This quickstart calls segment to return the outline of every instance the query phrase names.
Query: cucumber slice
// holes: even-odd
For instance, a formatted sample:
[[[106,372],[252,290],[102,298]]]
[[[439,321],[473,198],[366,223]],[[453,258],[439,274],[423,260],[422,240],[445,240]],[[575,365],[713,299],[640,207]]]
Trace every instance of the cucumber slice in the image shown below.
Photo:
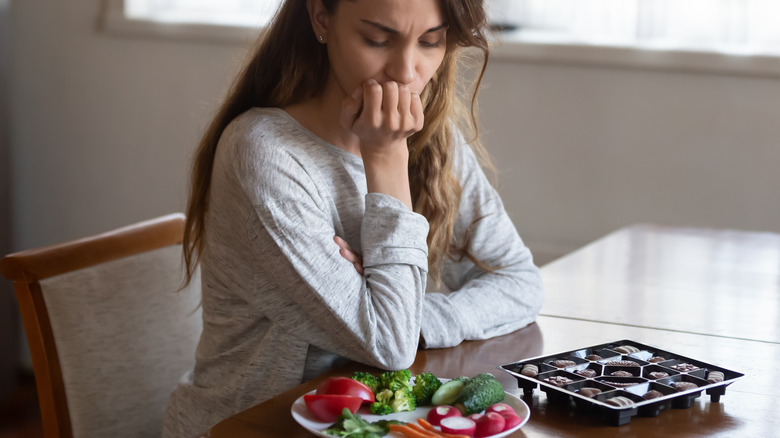
[[[469,379],[463,376],[446,382],[436,390],[432,397],[432,404],[437,406],[442,405],[450,405],[456,401],[461,390]]]

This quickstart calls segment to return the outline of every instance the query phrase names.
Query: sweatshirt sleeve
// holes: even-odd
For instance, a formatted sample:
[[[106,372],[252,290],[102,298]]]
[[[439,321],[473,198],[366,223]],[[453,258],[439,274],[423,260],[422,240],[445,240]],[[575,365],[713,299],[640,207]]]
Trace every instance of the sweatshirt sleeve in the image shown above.
[[[283,148],[263,148],[259,156],[237,156],[233,158],[235,176],[240,183],[240,196],[247,196],[254,209],[248,220],[257,224],[249,227],[256,234],[247,237],[252,241],[254,264],[260,270],[255,291],[246,298],[253,306],[282,331],[294,334],[303,341],[356,361],[385,369],[401,369],[411,366],[418,347],[423,298],[427,276],[427,219],[407,209],[401,201],[383,194],[367,194],[362,201],[346,207],[354,209],[365,209],[361,227],[361,235],[364,276],[359,275],[353,265],[339,254],[339,248],[333,240],[338,220],[322,190],[310,173],[317,170],[304,166]]]
[[[485,271],[466,258],[462,260],[446,260],[441,278],[451,293],[428,292],[425,299],[422,326],[423,345],[427,348],[444,348],[457,345],[465,340],[481,340],[510,333],[535,321],[543,301],[542,279],[529,250],[523,243],[506,211],[500,198],[487,179],[470,147],[461,143],[456,146],[455,172],[461,183],[462,189],[460,208],[454,231],[456,244],[462,246],[465,242],[476,259],[494,268],[493,272]]]

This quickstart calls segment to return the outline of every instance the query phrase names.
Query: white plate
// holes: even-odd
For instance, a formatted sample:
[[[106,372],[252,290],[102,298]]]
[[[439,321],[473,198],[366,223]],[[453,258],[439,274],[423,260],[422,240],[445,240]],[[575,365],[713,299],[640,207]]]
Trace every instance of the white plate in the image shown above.
[[[296,422],[313,434],[317,436],[328,438],[332,438],[334,436],[321,433],[333,424],[329,422],[323,422],[313,415],[306,407],[302,395],[293,404],[291,408],[291,413]],[[420,407],[411,412],[402,412],[385,415],[375,415],[370,413],[367,406],[362,406],[357,412],[362,418],[368,422],[375,422],[383,419],[388,420],[397,420],[409,423],[416,423],[418,418],[425,418],[433,406]],[[511,406],[522,419],[521,423],[513,428],[487,438],[499,438],[504,437],[514,432],[519,429],[529,420],[530,414],[530,410],[526,403],[515,395],[509,393],[505,393],[505,398],[503,402]],[[396,437],[401,436],[391,432],[387,437]],[[307,394],[313,394],[316,391],[312,391]]]

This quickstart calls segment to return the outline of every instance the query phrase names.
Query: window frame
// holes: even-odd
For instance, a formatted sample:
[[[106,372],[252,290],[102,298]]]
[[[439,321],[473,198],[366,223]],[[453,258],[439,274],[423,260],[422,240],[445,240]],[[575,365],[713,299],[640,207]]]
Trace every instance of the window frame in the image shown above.
[[[183,41],[215,43],[234,45],[242,45],[255,40],[260,29],[253,27],[205,23],[167,23],[144,19],[130,18],[125,15],[124,0],[103,0],[103,6],[100,19],[102,32],[111,36],[137,38],[153,38]]]
[[[616,68],[706,74],[721,74],[757,77],[780,78],[780,54],[745,54],[718,52],[712,49],[674,49],[636,45],[608,45],[571,40],[553,40],[540,38],[532,32],[519,30],[502,33],[491,39],[491,60],[503,63],[547,64],[589,67]],[[243,46],[257,39],[260,28],[235,25],[196,23],[166,23],[149,20],[129,18],[124,14],[124,0],[104,0],[100,27],[107,35],[119,37],[142,38],[152,38]]]

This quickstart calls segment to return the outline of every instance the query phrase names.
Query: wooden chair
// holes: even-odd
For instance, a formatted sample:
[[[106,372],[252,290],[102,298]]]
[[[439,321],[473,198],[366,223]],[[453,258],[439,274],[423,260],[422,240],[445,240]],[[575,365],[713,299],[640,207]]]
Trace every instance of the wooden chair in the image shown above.
[[[197,274],[191,284],[181,292],[183,267],[181,248],[184,220],[183,214],[173,214],[83,239],[8,255],[0,261],[0,274],[13,281],[31,353],[45,437],[160,437],[167,399],[179,379],[194,363],[195,351],[202,327],[200,312],[200,278]]]

